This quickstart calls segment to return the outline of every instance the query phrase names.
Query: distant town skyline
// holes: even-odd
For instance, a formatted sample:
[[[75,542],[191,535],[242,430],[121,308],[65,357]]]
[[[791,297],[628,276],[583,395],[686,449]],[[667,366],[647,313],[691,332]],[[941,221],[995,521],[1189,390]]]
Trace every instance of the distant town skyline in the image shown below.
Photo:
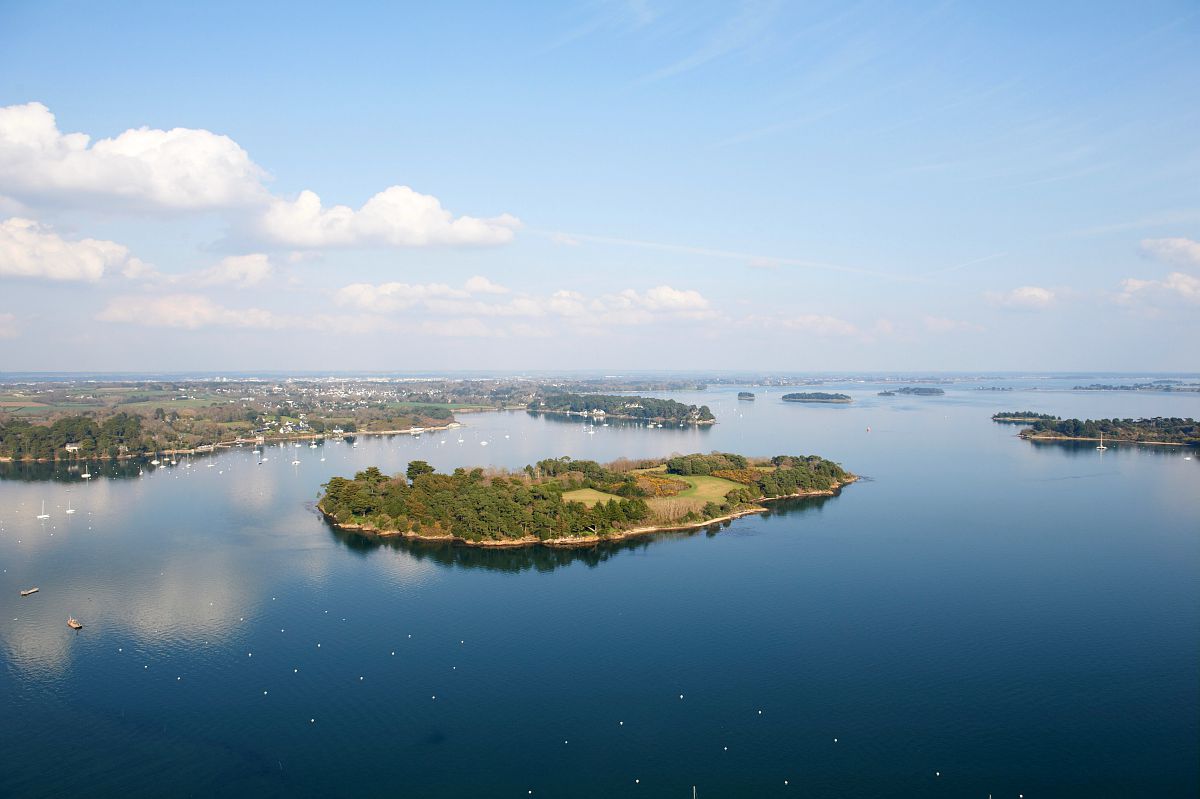
[[[945,4],[614,3],[342,9],[318,5],[84,6],[52,3],[0,7],[0,371],[422,371],[489,370],[882,371],[1197,371],[1200,271],[1200,9],[1188,2],[1070,6]]]

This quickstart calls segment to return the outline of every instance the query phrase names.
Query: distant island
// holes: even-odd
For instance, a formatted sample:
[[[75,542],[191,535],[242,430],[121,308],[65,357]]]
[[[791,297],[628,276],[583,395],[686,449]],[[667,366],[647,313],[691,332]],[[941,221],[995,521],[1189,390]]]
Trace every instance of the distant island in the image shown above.
[[[716,420],[708,406],[687,405],[674,400],[637,396],[561,393],[550,393],[528,403],[528,411],[536,413],[574,415],[600,419],[607,418],[637,420],[653,422],[698,425],[714,424]]]
[[[1171,392],[1179,391],[1192,392],[1200,391],[1200,383],[1185,383],[1179,380],[1161,379],[1145,383],[1129,384],[1103,384],[1095,383],[1087,385],[1077,385],[1072,388],[1076,391],[1148,391]]]
[[[938,396],[946,394],[942,388],[921,387],[903,387],[896,390],[896,393],[908,395],[925,396]]]
[[[1099,440],[1102,434],[1106,441],[1172,445],[1200,446],[1200,428],[1195,420],[1188,418],[1170,418],[1157,417],[1149,419],[1039,420],[1020,432],[1021,437],[1031,440]]]
[[[889,390],[885,390],[877,393],[877,396],[886,397],[896,396],[896,392]]]
[[[1060,417],[1049,414],[1044,414],[1031,411],[1019,411],[1017,412],[1000,412],[995,414],[991,417],[993,421],[1001,423],[1028,423],[1042,421],[1057,421]]]
[[[756,459],[729,453],[710,453],[641,461],[621,460],[606,464],[567,458],[543,460],[519,472],[459,468],[451,474],[438,474],[426,461],[411,461],[405,473],[389,477],[374,466],[356,474],[353,479],[334,477],[327,483],[317,507],[334,527],[374,537],[400,537],[487,547],[544,545],[554,547],[584,546],[662,531],[693,528],[767,510],[762,503],[790,497],[828,496],[857,479],[837,464],[817,456],[780,456]]]
[[[738,400],[751,401],[755,400],[755,394],[751,392],[745,391],[740,391],[737,396]]]
[[[804,392],[800,393],[792,393],[783,395],[782,399],[786,402],[838,403],[844,404],[852,402],[852,398],[848,395],[839,393],[815,392]]]

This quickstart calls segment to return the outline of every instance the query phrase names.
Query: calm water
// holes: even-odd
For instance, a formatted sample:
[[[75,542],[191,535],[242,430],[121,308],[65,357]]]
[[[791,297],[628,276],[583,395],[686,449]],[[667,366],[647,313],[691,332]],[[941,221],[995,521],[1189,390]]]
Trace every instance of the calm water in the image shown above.
[[[172,468],[93,466],[94,479],[44,466],[5,466],[0,479],[0,796],[172,795],[506,797],[690,797],[778,796],[833,797],[1194,797],[1200,782],[1200,453],[1153,447],[1029,444],[988,418],[994,410],[1026,408],[1079,417],[1200,414],[1200,396],[949,390],[944,398],[875,397],[878,387],[854,384],[852,407],[782,404],[783,389],[757,389],[756,403],[736,402],[737,386],[671,397],[710,404],[722,422],[710,430],[599,428],[516,413],[467,415],[461,432],[269,450],[265,465],[243,449]],[[324,479],[375,464],[392,471],[419,457],[443,468],[484,463],[514,467],[556,454],[605,459],[716,449],[756,454],[818,453],[870,478],[827,500],[792,503],[713,531],[671,535],[585,552],[487,552],[449,547],[371,544],[332,532],[310,508]],[[71,613],[87,626],[77,635],[64,625]],[[21,600],[18,591],[34,584],[42,593]]]

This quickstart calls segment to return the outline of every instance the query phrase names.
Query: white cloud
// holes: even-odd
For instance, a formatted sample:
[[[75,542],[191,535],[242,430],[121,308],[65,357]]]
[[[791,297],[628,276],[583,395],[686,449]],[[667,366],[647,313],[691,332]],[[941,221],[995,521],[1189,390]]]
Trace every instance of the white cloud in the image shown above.
[[[924,327],[928,332],[936,334],[947,334],[969,332],[979,332],[984,329],[977,324],[961,320],[927,315],[922,319]]]
[[[0,313],[0,339],[10,338],[14,338],[19,334],[16,316],[11,313]]]
[[[223,259],[215,265],[192,276],[183,276],[182,280],[194,282],[197,286],[231,285],[242,287],[256,286],[274,275],[274,269],[267,255],[263,254],[247,254],[249,255],[230,256]]]
[[[438,298],[464,298],[468,296],[465,290],[453,288],[445,284],[406,284],[399,281],[381,284],[357,283],[345,286],[336,293],[335,300],[339,305],[352,306],[368,311],[383,313],[411,308],[421,303]]]
[[[37,102],[0,108],[0,193],[31,203],[52,200],[57,204],[109,206],[113,202],[144,208],[195,210],[225,208],[263,202],[267,196],[262,184],[265,173],[232,138],[201,129],[176,128],[164,130],[145,127],[127,130],[117,136],[91,142],[88,134],[60,132],[54,115],[42,104]]]
[[[521,221],[507,213],[493,218],[455,217],[433,196],[421,194],[406,186],[393,186],[373,196],[357,212],[344,204],[323,208],[319,196],[311,191],[304,191],[293,201],[274,198],[258,223],[258,233],[268,240],[292,248],[363,247],[378,246],[411,247],[438,245],[494,245],[511,241]]]
[[[1056,292],[1050,289],[1036,286],[1022,286],[1007,292],[990,292],[986,296],[993,304],[1014,309],[1037,310],[1046,309],[1054,305],[1057,300]]]
[[[1142,250],[1160,260],[1188,265],[1200,265],[1200,242],[1185,238],[1178,237],[1174,238],[1146,239],[1140,242]]]
[[[203,295],[191,294],[174,294],[155,297],[137,296],[114,297],[95,317],[98,321],[135,324],[150,327],[176,328],[191,330],[212,326],[260,329],[280,329],[291,325],[293,321],[266,310],[254,308],[236,310],[222,307]]]
[[[28,219],[13,218],[0,222],[0,276],[40,278],[63,281],[98,281],[109,268],[117,268],[136,271],[148,268],[137,259],[130,256],[127,248],[114,242],[94,239],[71,241],[62,238],[49,227]]]
[[[1172,272],[1162,280],[1144,280],[1131,278],[1123,281],[1121,285],[1121,291],[1117,298],[1119,302],[1126,304],[1143,303],[1153,306],[1176,303],[1200,304],[1200,278],[1181,272]]]
[[[32,103],[0,107],[0,208],[15,209],[49,203],[61,207],[192,212],[251,208],[247,223],[251,237],[298,250],[357,247],[412,247],[442,245],[495,245],[511,241],[521,222],[509,213],[487,218],[453,215],[434,197],[397,184],[373,196],[358,211],[342,204],[323,209],[319,195],[306,189],[293,201],[272,196],[263,184],[268,176],[232,138],[203,129],[177,128],[166,130],[142,127],[94,141],[85,133],[61,133],[54,115],[44,104]]]
[[[440,318],[474,318],[515,317],[526,318],[559,317],[587,326],[647,324],[659,319],[708,319],[716,316],[708,300],[697,291],[676,289],[665,285],[642,291],[632,289],[590,298],[576,291],[558,290],[547,296],[516,293],[477,275],[467,281],[461,289],[444,284],[410,284],[398,282],[379,284],[357,283],[345,286],[336,293],[335,300],[341,306],[351,306],[368,312],[385,313],[417,309]]]
[[[617,304],[627,303],[631,306],[641,307],[651,311],[681,312],[702,311],[709,307],[709,301],[695,290],[678,290],[666,285],[661,285],[640,293],[632,289],[627,289],[619,293]]]
[[[467,280],[464,286],[466,290],[471,293],[498,294],[506,294],[510,292],[508,288],[494,283],[487,278],[482,276],[474,276]]]

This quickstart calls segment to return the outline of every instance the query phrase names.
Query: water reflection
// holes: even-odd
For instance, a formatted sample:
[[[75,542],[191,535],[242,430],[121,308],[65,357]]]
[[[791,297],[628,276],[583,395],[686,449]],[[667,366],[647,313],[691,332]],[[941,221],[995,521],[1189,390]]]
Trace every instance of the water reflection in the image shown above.
[[[223,453],[219,452],[198,453],[187,458],[178,458],[174,467],[166,463],[158,468],[150,464],[150,456],[118,460],[35,462],[28,461],[0,462],[0,480],[8,480],[30,482],[46,481],[69,482],[84,482],[103,478],[116,479],[136,478],[152,471],[172,468],[183,469],[209,465],[213,458]],[[85,479],[84,474],[90,475]]]
[[[595,419],[588,417],[554,414],[539,413],[531,411],[526,411],[527,415],[534,419],[551,423],[566,425],[589,429],[593,428],[600,429],[606,428],[621,429],[651,429],[668,431],[681,429],[690,431],[694,430],[706,433],[710,433],[714,425],[696,425],[672,423],[667,423],[651,428],[647,422],[628,419],[620,419],[609,417],[602,419]]]
[[[1074,458],[1083,457],[1102,457],[1122,450],[1157,456],[1184,458],[1189,457],[1194,459],[1200,451],[1197,447],[1105,440],[1106,450],[1098,451],[1097,447],[1100,441],[1066,440],[1024,439],[1036,449],[1042,449],[1046,451],[1057,451]]]

